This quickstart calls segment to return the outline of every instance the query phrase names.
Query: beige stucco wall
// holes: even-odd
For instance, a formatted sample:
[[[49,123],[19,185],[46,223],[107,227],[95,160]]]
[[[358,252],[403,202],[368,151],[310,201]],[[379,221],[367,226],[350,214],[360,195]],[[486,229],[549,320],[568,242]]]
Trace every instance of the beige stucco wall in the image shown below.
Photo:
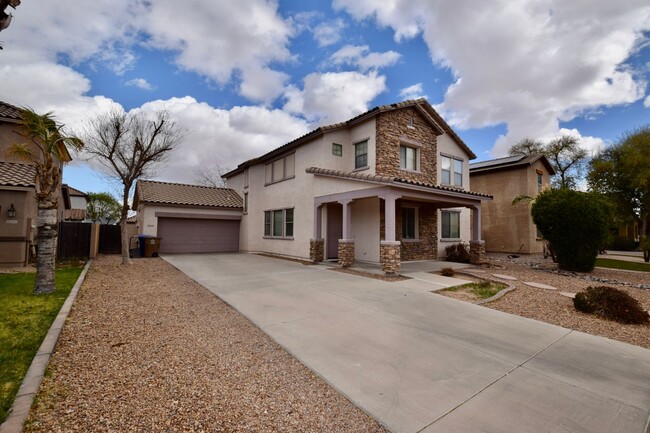
[[[469,168],[469,157],[461,147],[447,134],[444,134],[437,139],[438,147],[437,158],[438,156],[437,173],[437,179],[441,180],[441,156],[444,155],[457,157],[463,159],[462,168],[463,166],[463,190],[478,191],[470,181]],[[451,208],[446,210],[460,211],[460,239],[441,239],[442,232],[441,227],[442,219],[440,215],[440,211],[438,211],[438,232],[439,236],[438,245],[438,257],[441,258],[445,257],[445,249],[448,245],[460,242],[469,243],[471,236],[471,211],[467,208]]]
[[[472,190],[495,196],[493,201],[484,203],[482,211],[482,236],[486,243],[486,251],[494,252],[515,253],[519,252],[523,254],[538,253],[543,252],[543,243],[536,235],[536,228],[532,221],[530,213],[530,203],[522,202],[515,206],[512,205],[513,199],[519,195],[538,196],[536,170],[543,170],[543,188],[550,188],[550,175],[542,163],[538,161],[530,166],[501,171],[493,171],[485,173],[477,173],[472,175]]]

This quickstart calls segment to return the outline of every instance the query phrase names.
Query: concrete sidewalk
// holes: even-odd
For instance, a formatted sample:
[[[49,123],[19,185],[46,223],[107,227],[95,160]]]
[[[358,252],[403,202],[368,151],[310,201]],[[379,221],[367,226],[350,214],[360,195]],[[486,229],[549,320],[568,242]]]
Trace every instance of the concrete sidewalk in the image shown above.
[[[170,255],[164,258],[237,309],[356,404],[395,432],[645,432],[650,410],[650,350],[558,327],[435,295],[423,290],[281,260],[246,254]]]

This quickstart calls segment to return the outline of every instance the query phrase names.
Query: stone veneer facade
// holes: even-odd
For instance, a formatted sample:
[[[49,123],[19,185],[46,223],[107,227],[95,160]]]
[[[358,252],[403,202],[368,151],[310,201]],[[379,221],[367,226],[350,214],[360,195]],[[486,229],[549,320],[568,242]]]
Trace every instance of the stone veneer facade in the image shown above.
[[[349,267],[355,263],[355,242],[352,240],[347,240],[341,239],[338,243],[338,261],[341,267]]]
[[[397,273],[400,269],[401,265],[400,242],[398,241],[381,241],[380,248],[380,258],[382,271],[388,274],[393,274]]]
[[[379,114],[376,119],[376,164],[375,171],[377,175],[392,176],[405,179],[437,184],[437,138],[432,127],[414,107]],[[419,149],[419,166],[417,171],[400,170],[400,148],[402,144]]]
[[[438,210],[432,203],[418,202],[412,202],[401,200],[397,200],[396,205],[396,229],[395,227],[396,240],[401,242],[400,252],[401,260],[407,261],[418,260],[436,260],[438,251],[437,220]],[[402,211],[403,207],[414,207],[418,209],[418,240],[402,240]],[[382,242],[385,238],[384,201],[380,202],[380,235]]]
[[[318,239],[310,239],[310,258],[314,263],[319,262],[324,260],[324,239],[320,238]]]
[[[485,257],[485,241],[481,240],[479,241],[472,240],[470,243],[470,263],[478,265],[483,264]]]

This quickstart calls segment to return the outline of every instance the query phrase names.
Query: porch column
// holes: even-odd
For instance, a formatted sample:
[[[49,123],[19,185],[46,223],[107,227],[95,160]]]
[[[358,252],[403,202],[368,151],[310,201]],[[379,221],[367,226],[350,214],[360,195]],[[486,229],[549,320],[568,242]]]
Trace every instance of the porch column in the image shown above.
[[[324,240],[322,237],[322,206],[318,204],[314,204],[313,238],[310,241],[310,258],[314,263],[319,262],[324,260]]]
[[[480,204],[472,207],[472,225],[473,229],[472,238],[470,241],[470,263],[478,265],[482,264],[484,262],[485,252],[485,241],[481,240],[481,207]]]
[[[395,231],[396,219],[395,208],[396,196],[392,194],[387,194],[382,197],[384,200],[385,215],[384,216],[385,240],[380,241],[380,259],[382,270],[388,275],[392,275],[399,271],[401,264],[401,242],[396,240],[396,235]]]
[[[352,200],[343,200],[338,202],[341,203],[343,208],[342,217],[342,239],[339,239],[338,246],[338,250],[339,264],[343,267],[348,267],[354,264],[355,260],[355,244],[352,235],[351,222],[352,224],[351,205]]]

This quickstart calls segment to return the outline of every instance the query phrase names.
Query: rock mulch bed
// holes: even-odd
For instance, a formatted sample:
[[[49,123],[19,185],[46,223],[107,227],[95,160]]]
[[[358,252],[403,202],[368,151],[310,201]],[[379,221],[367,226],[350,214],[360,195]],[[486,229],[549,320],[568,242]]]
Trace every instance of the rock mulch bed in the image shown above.
[[[629,325],[621,324],[576,311],[573,306],[573,300],[566,295],[583,291],[589,286],[602,285],[610,285],[625,291],[639,301],[646,310],[650,309],[650,290],[638,288],[650,283],[650,276],[646,273],[599,269],[590,274],[568,273],[556,270],[558,266],[549,261],[535,260],[535,256],[523,256],[517,260],[511,260],[502,255],[492,255],[488,256],[488,270],[492,272],[498,269],[498,273],[515,277],[516,281],[509,282],[518,289],[496,301],[485,305],[487,307],[576,330],[617,340],[644,347],[650,348],[650,325]],[[543,289],[527,286],[524,281],[545,284],[557,288],[557,291]],[[608,283],[601,283],[605,279]],[[612,282],[617,280],[618,284]]]
[[[136,259],[131,266],[120,266],[118,256],[104,256],[94,262],[67,323],[24,432],[265,432],[386,432],[382,427],[285,351],[246,319],[215,296],[161,259]]]

